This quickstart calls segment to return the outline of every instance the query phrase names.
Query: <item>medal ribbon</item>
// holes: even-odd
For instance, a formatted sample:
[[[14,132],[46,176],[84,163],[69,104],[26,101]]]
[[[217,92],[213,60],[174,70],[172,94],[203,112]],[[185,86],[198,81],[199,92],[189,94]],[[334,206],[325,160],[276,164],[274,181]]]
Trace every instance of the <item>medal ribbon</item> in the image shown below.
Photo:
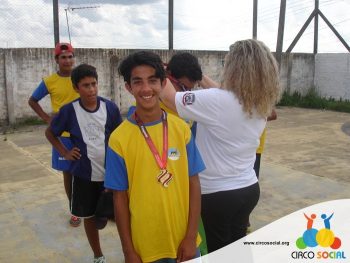
[[[146,141],[151,151],[154,156],[157,163],[161,170],[162,169],[166,169],[167,163],[168,142],[168,128],[166,115],[165,111],[162,110],[162,114],[163,134],[163,146],[162,159],[160,156],[149,134],[148,133],[146,128],[144,124],[138,116],[137,117],[136,110],[134,114],[135,120],[140,129],[140,130]]]
[[[167,77],[172,83],[178,86],[179,86],[182,91],[190,91],[191,89],[186,87],[185,85],[171,75],[169,74],[168,73]]]

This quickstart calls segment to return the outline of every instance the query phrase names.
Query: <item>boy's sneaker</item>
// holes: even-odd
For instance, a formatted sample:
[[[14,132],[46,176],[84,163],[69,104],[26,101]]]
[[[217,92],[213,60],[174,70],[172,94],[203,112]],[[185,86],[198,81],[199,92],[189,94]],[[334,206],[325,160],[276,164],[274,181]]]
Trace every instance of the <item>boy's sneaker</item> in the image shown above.
[[[69,221],[69,222],[72,227],[77,227],[81,224],[81,220],[80,218],[75,216],[71,216],[70,220]]]
[[[102,257],[96,257],[98,258],[95,257],[93,261],[93,263],[107,263],[107,262],[104,256],[100,256]]]

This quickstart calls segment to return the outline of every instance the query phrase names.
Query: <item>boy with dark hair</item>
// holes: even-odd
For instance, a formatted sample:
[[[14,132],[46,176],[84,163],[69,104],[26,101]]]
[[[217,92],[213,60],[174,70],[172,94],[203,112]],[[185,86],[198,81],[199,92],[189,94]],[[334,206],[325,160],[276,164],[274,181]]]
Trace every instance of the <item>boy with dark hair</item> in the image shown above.
[[[184,121],[162,110],[159,104],[159,94],[166,82],[164,69],[160,57],[152,52],[141,51],[128,56],[119,66],[119,73],[124,77],[126,89],[136,98],[136,110],[111,135],[107,151],[105,187],[113,190],[116,221],[126,262],[178,262],[193,259],[198,253],[198,247],[200,240],[198,233],[198,227],[200,211],[200,187],[197,173],[205,169],[189,128]]]
[[[197,57],[187,52],[180,52],[173,55],[170,60],[166,67],[167,78],[170,79],[176,91],[188,91],[194,89],[197,85],[203,88],[207,88],[215,86],[219,86],[220,85],[208,76],[203,73]],[[178,113],[174,112],[176,115]]]
[[[59,68],[57,72],[49,76],[44,78],[28,100],[28,103],[38,116],[48,124],[51,122],[52,116],[44,111],[38,102],[49,94],[50,96],[53,114],[56,114],[62,106],[78,98],[79,94],[73,89],[72,83],[70,78],[72,69],[74,65],[74,50],[70,43],[58,43],[54,50],[55,60]],[[69,172],[70,161],[61,156],[53,147],[52,152],[52,168],[63,172],[65,191],[69,201],[71,198],[71,186],[72,176]],[[72,146],[68,132],[63,132],[60,136],[60,140],[69,150]],[[69,220],[71,226],[75,227],[80,225],[81,219],[71,215],[70,222]]]
[[[196,84],[202,80],[202,72],[201,67],[198,61],[198,58],[190,53],[186,52],[180,52],[173,55],[168,63],[166,67],[167,76],[171,81],[177,91],[184,91],[191,90],[195,88]]]
[[[70,204],[71,212],[74,216],[84,218],[84,226],[87,238],[94,254],[94,263],[102,263],[106,262],[101,250],[99,239],[99,233],[95,224],[95,214],[97,203],[101,194],[104,190],[105,164],[105,156],[106,148],[109,137],[112,132],[121,122],[121,116],[118,108],[113,102],[98,96],[98,78],[96,70],[93,66],[82,64],[75,68],[72,72],[71,78],[73,83],[74,89],[80,94],[80,98],[62,107],[58,113],[52,120],[45,133],[47,138],[59,153],[66,159],[72,161],[69,170],[73,174],[72,189],[72,196]],[[59,139],[59,135],[64,131],[68,131],[74,147],[68,150]]]

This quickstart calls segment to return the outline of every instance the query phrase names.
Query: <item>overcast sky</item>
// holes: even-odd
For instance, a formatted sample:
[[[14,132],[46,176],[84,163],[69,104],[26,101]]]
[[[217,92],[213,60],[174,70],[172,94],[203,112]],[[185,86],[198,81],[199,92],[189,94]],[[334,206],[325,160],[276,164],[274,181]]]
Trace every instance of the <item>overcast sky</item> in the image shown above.
[[[69,41],[67,19],[70,30],[71,42],[76,47],[162,49],[168,49],[168,0],[59,0],[60,41]],[[174,49],[203,50],[228,50],[229,45],[238,40],[252,37],[253,0],[174,0]],[[0,0],[0,47],[53,47],[53,21],[52,0]],[[258,0],[258,38],[268,45],[273,52],[276,48],[280,0]],[[314,9],[314,0],[287,0],[283,52],[289,47],[294,38]],[[319,0],[320,9],[350,46],[350,0]],[[319,52],[347,52],[346,49],[320,17],[319,19]],[[313,53],[313,21],[292,51]]]

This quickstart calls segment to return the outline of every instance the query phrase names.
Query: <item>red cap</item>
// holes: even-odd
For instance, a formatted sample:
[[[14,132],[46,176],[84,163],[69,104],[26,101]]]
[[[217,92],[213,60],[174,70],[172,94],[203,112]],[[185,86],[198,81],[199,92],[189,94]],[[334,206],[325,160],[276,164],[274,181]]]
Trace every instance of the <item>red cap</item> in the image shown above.
[[[74,50],[71,44],[69,43],[57,43],[55,49],[54,54],[55,52],[55,56],[57,56],[63,53],[68,52],[74,53]]]

